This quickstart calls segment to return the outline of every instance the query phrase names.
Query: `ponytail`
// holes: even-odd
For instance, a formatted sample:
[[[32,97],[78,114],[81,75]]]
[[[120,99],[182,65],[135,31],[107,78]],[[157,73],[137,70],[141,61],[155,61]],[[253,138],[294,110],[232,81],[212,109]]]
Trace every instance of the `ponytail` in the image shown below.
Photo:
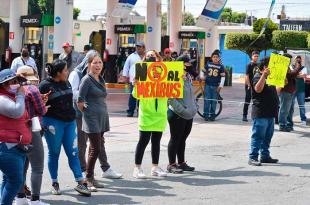
[[[58,73],[61,73],[66,66],[66,61],[58,59],[55,60],[51,63],[47,63],[46,66],[46,70],[49,76],[53,78],[57,76]]]

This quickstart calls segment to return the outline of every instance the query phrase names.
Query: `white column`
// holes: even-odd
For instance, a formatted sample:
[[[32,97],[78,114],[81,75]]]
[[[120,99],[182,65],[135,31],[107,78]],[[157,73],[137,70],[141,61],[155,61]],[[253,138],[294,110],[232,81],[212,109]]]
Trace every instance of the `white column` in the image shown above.
[[[20,53],[22,45],[23,29],[20,25],[20,17],[24,15],[27,15],[28,11],[28,0],[10,0],[10,23],[9,28],[10,36],[9,45],[12,49],[13,54],[14,53]]]
[[[170,8],[171,8],[170,13],[170,32],[169,37],[170,35],[170,41],[169,45],[171,50],[179,53],[180,52],[181,44],[181,39],[179,39],[178,34],[178,33],[181,29],[182,23],[182,1],[180,0],[169,0],[171,1]]]
[[[112,13],[118,2],[118,0],[107,0],[107,10],[106,29],[106,49],[109,51],[109,55],[115,55],[118,53],[117,48],[118,35],[114,32],[115,25],[119,23],[119,18],[115,17],[112,16]]]
[[[205,52],[205,56],[209,58],[214,50],[219,48],[219,40],[218,42],[219,35],[217,29],[217,28],[214,24],[214,26],[208,29],[206,29],[206,37]],[[210,37],[208,37],[208,32],[210,35]]]
[[[63,48],[62,47],[63,43],[68,42],[72,45],[73,33],[73,0],[55,0],[54,19],[54,46],[53,50],[54,54],[59,54],[63,52]]]
[[[161,49],[161,0],[147,0],[147,29],[146,27],[147,33],[146,46],[147,50],[149,50],[153,49],[159,52]]]

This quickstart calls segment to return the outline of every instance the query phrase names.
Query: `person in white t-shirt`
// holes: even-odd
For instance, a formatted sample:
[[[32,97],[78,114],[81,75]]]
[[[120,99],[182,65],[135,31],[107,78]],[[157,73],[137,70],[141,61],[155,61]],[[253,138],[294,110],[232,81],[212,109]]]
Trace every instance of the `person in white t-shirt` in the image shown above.
[[[145,45],[143,42],[140,42],[136,43],[136,51],[128,56],[128,58],[127,58],[123,68],[123,76],[127,78],[126,81],[130,83],[130,94],[129,98],[128,103],[127,117],[133,117],[134,112],[136,108],[137,101],[136,100],[132,95],[134,78],[135,78],[135,64],[138,62],[142,61],[143,58],[145,54]]]

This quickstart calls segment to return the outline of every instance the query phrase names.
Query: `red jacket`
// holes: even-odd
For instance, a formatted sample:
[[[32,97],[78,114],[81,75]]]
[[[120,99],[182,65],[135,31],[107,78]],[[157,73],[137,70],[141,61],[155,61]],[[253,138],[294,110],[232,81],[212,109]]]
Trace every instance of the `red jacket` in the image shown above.
[[[23,116],[17,119],[10,118],[0,114],[0,142],[12,143],[25,144],[30,144],[32,139],[31,129],[30,124],[30,120],[28,114],[28,113],[25,108],[25,111],[23,115]],[[0,89],[0,95],[9,97],[10,98],[14,101],[15,101],[15,95],[8,92],[3,89]]]

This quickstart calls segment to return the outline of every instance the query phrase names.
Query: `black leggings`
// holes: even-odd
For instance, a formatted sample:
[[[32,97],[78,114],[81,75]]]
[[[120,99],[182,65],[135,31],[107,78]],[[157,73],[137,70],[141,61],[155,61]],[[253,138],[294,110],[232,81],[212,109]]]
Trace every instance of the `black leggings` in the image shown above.
[[[141,165],[144,153],[145,150],[151,138],[152,145],[151,149],[152,159],[152,163],[154,164],[158,164],[159,160],[160,150],[160,143],[162,135],[162,132],[146,131],[140,131],[139,134],[140,136],[139,141],[136,148],[135,159],[135,164],[137,165]]]
[[[176,162],[176,157],[177,155],[179,165],[180,164],[184,162],[185,162],[185,154],[186,140],[190,133],[192,128],[193,119],[189,120],[180,117],[176,114],[173,111],[169,110],[168,121],[169,121],[171,138],[168,145],[168,153],[169,163],[171,164],[175,164]]]

